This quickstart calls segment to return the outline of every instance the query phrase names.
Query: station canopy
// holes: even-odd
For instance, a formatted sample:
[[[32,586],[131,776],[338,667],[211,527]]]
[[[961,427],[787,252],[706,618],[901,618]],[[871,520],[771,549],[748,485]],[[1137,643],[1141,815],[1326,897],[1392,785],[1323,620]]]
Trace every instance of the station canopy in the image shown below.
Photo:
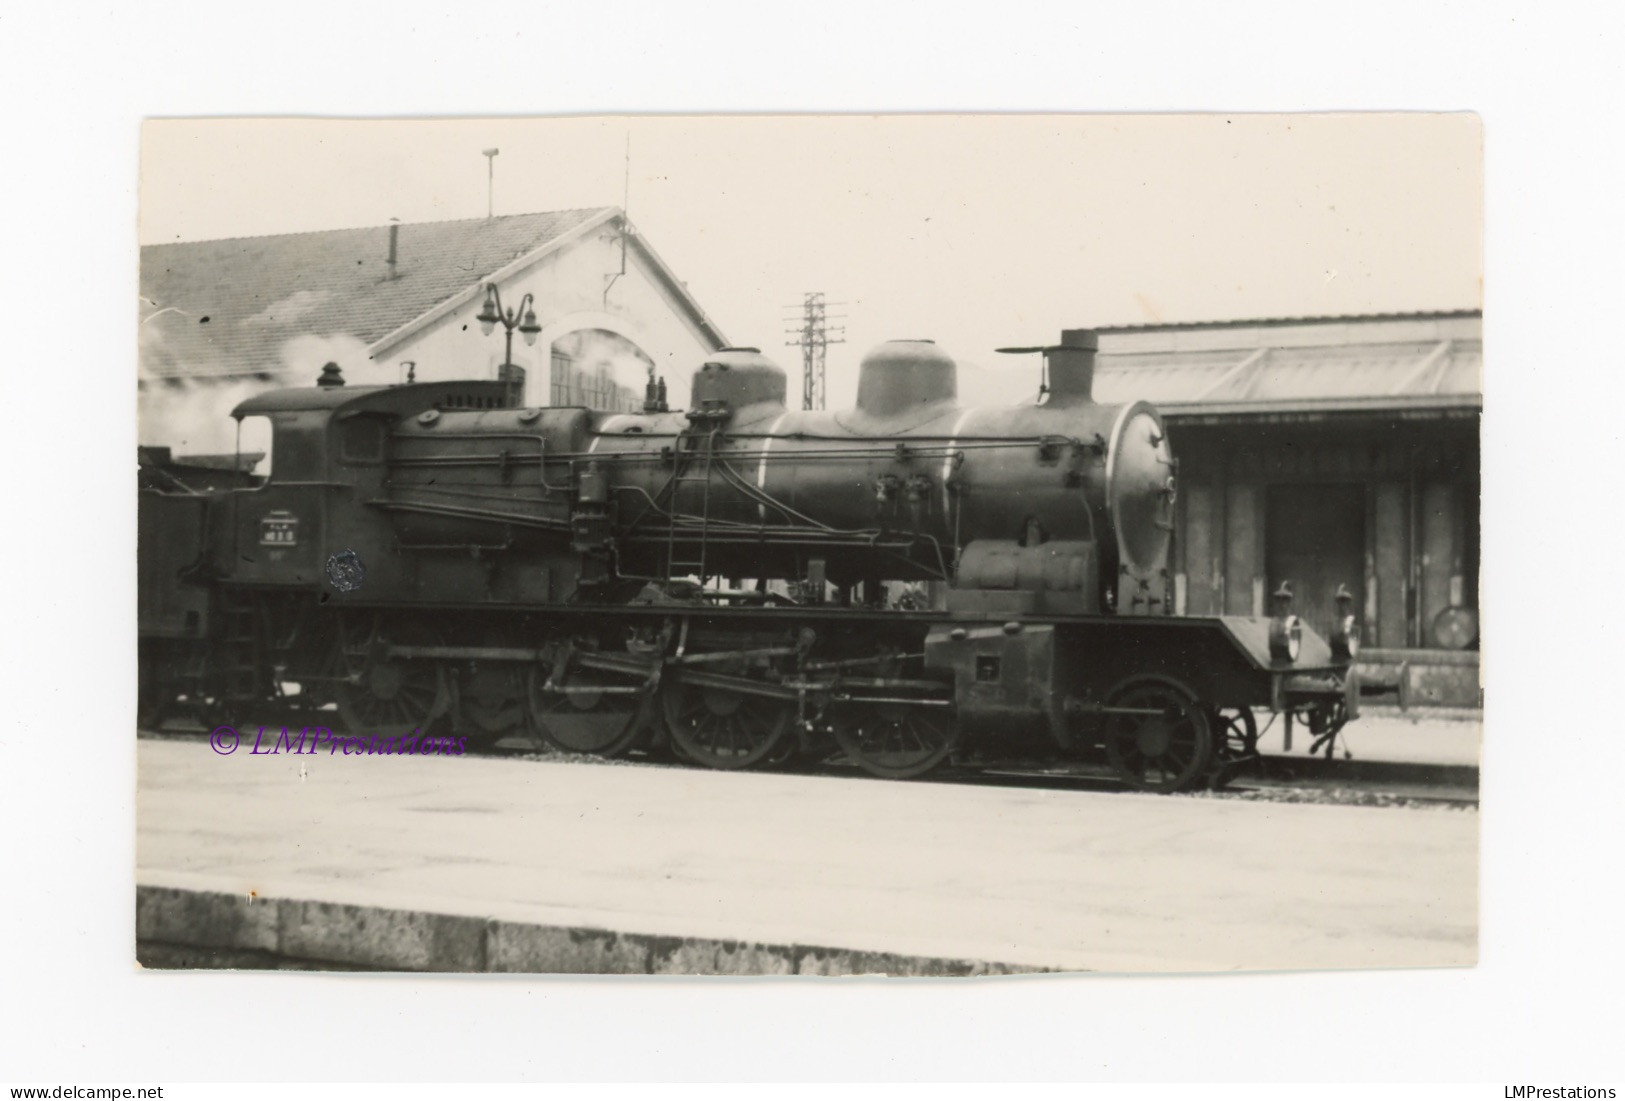
[[[1171,417],[1279,413],[1477,410],[1482,406],[1482,317],[1478,311],[1446,313],[1217,322],[1100,329],[1100,354],[1093,392],[1102,403],[1149,400]]]

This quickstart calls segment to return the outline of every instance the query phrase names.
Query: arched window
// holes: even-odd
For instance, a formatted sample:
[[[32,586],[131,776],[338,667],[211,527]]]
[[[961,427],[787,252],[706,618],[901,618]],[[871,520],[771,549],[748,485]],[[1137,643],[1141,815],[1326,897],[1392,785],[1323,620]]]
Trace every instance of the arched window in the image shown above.
[[[550,403],[555,406],[581,406],[602,411],[636,411],[642,409],[646,383],[654,367],[653,360],[636,345],[619,334],[599,329],[583,329],[565,335],[554,342],[551,356]]]

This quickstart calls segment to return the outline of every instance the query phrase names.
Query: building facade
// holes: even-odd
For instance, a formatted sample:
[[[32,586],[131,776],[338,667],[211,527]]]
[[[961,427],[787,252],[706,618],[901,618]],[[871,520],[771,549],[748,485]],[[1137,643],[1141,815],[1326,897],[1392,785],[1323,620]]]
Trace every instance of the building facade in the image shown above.
[[[1360,669],[1370,692],[1396,695],[1402,704],[1479,705],[1482,699],[1479,660],[1479,516],[1482,335],[1480,313],[1454,313],[1154,326],[1102,330],[1096,392],[1101,401],[1150,400],[1162,408],[1179,462],[1174,589],[1175,610],[1188,614],[1264,614],[1270,593],[1289,583],[1297,614],[1323,634],[1330,628],[1339,586],[1347,593],[1364,635]]]
[[[719,329],[618,208],[606,207],[499,217],[145,246],[141,258],[141,383],[144,389],[202,382],[309,384],[315,376],[301,349],[308,345],[341,361],[351,382],[367,384],[508,376],[520,389],[526,404],[546,404],[561,395],[617,408],[641,399],[649,371],[665,375],[675,394],[686,394],[688,377],[706,355],[727,344]],[[532,346],[515,334],[510,362],[502,328],[487,336],[478,321],[488,282],[497,284],[504,307],[517,308],[530,293],[541,332]]]

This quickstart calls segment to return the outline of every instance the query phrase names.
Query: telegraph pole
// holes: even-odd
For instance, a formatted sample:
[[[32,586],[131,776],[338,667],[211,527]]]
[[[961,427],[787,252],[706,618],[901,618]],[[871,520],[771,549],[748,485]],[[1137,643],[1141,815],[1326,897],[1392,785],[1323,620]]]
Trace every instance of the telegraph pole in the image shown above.
[[[826,352],[828,344],[844,342],[844,326],[830,327],[827,306],[843,303],[827,303],[822,292],[807,292],[801,305],[799,318],[792,316],[786,320],[799,321],[798,327],[785,330],[787,334],[796,338],[786,342],[787,346],[798,346],[802,349],[803,369],[802,408],[806,410],[821,410],[825,408],[825,378]],[[835,315],[834,320],[840,320],[845,315]]]

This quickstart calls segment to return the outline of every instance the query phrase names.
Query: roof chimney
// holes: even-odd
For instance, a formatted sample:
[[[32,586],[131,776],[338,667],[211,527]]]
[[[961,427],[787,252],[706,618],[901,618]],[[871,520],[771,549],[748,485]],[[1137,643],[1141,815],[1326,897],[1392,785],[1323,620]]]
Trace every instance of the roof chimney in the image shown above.
[[[389,243],[387,261],[387,279],[392,280],[397,279],[397,263],[399,218],[392,218],[389,227]]]
[[[1098,347],[1098,337],[1095,331],[1087,329],[1069,329],[1062,332],[1060,344],[1045,349],[1049,370],[1050,403],[1092,401],[1092,385]]]

